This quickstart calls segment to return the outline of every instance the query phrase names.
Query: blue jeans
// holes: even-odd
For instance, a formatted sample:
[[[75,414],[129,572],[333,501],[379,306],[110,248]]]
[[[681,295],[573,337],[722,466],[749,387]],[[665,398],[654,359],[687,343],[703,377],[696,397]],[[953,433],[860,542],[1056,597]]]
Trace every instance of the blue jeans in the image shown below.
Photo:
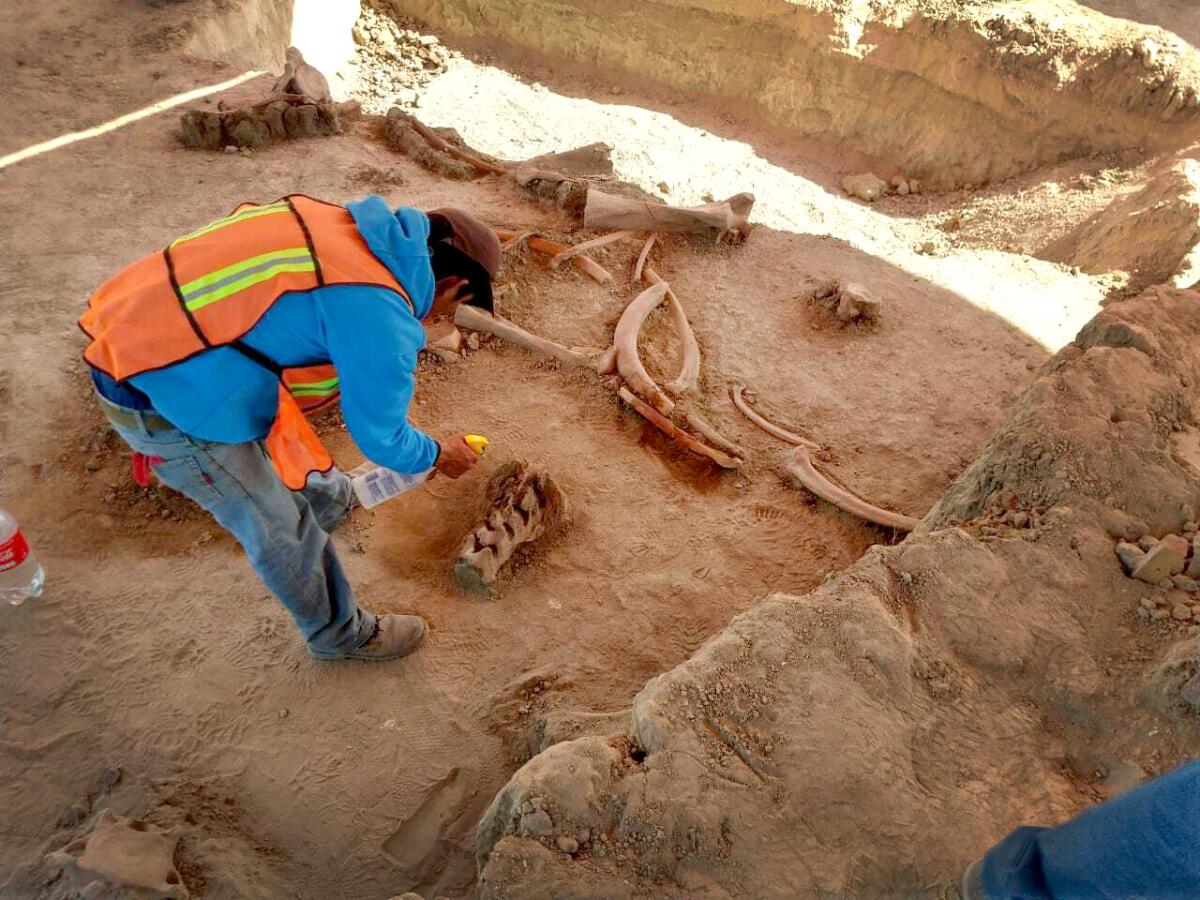
[[[1126,900],[1131,897],[1176,900],[1200,897],[1200,762],[1192,762],[1137,787],[1104,804],[1088,809],[1061,826],[1050,828],[1020,827],[989,851],[982,861],[981,880],[987,900]]]
[[[292,492],[282,483],[260,443],[225,444],[203,441],[179,431],[147,428],[145,414],[120,406],[121,411],[133,417],[133,426],[112,421],[113,427],[134,451],[163,459],[153,467],[158,480],[201,505],[240,542],[255,572],[292,615],[314,657],[330,658],[363,645],[375,631],[375,616],[359,608],[328,534],[347,516],[353,496],[349,478],[335,469],[325,475],[312,475],[303,492]]]

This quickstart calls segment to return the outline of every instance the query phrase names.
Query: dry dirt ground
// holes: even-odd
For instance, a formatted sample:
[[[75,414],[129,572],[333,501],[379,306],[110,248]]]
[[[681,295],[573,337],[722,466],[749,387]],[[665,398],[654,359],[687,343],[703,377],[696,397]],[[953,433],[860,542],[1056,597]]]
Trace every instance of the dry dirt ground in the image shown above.
[[[88,830],[103,809],[183,829],[175,860],[193,896],[385,898],[408,889],[457,898],[476,892],[476,826],[490,802],[531,755],[570,737],[623,733],[632,699],[651,678],[684,662],[736,617],[773,592],[801,595],[898,536],[841,514],[790,486],[780,474],[780,446],[740,418],[726,396],[731,380],[752,385],[766,413],[819,439],[826,471],[878,504],[922,517],[971,463],[1047,360],[1123,280],[1021,255],[1067,230],[1060,210],[1083,222],[1148,164],[1143,158],[1083,160],[1013,187],[890,200],[870,210],[837,194],[837,166],[816,151],[785,170],[741,148],[733,165],[703,141],[688,158],[689,127],[637,107],[637,96],[581,108],[576,79],[538,105],[533,86],[459,57],[429,85],[419,108],[432,124],[452,124],[483,149],[514,158],[603,136],[616,146],[620,174],[684,201],[750,186],[760,195],[763,223],[743,247],[717,249],[683,240],[663,241],[654,262],[683,300],[704,350],[703,403],[712,420],[752,452],[742,472],[722,475],[680,454],[594,382],[491,342],[456,363],[423,362],[413,418],[433,433],[477,429],[494,441],[479,475],[414,492],[373,513],[357,512],[336,540],[363,604],[377,611],[421,612],[434,636],[415,658],[386,666],[320,665],[308,658],[284,612],[257,581],[234,542],[180,497],[130,485],[123,450],[92,406],[74,321],[92,289],[116,268],[244,200],[268,200],[292,191],[342,201],[376,191],[395,204],[464,206],[497,225],[569,236],[574,225],[495,178],[461,184],[435,178],[389,148],[372,118],[348,122],[346,134],[244,154],[191,153],[176,142],[176,114],[164,112],[0,169],[0,268],[0,494],[41,554],[48,578],[44,598],[0,613],[0,897],[70,896],[42,857]],[[209,5],[10,1],[2,74],[8,90],[0,156],[238,75],[240,69],[182,57],[182,17]],[[573,502],[574,520],[564,533],[523,558],[490,601],[461,596],[448,577],[457,544],[476,522],[487,470],[516,455],[546,466]],[[596,254],[619,278],[606,288],[517,252],[506,265],[501,310],[522,325],[567,344],[602,345],[629,297],[634,244]],[[841,330],[825,320],[810,296],[832,280],[866,282],[886,303],[877,328]],[[333,415],[324,422],[336,457],[348,468],[362,459]],[[651,322],[652,358],[670,369],[674,348]],[[263,76],[200,103],[254,96],[271,80]],[[989,210],[1026,209],[1009,235]],[[967,221],[951,246],[938,225],[955,214]],[[1060,200],[1084,173],[1094,178],[1075,204]],[[485,87],[504,99],[492,114],[476,98]],[[931,257],[913,249],[933,238],[941,250]],[[687,109],[680,118],[701,123],[707,112]],[[954,847],[934,868],[960,861]]]

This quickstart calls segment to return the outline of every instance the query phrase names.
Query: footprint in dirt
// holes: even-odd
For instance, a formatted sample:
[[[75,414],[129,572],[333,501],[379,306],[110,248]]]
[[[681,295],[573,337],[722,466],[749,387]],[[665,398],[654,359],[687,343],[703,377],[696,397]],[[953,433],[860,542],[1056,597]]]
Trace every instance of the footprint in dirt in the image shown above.
[[[435,866],[445,854],[444,841],[454,841],[462,829],[454,827],[456,823],[468,828],[473,825],[474,817],[467,817],[470,821],[462,821],[473,805],[471,801],[476,792],[471,775],[455,767],[434,784],[423,802],[383,843],[382,850],[404,869],[415,882],[424,882],[435,874]]]

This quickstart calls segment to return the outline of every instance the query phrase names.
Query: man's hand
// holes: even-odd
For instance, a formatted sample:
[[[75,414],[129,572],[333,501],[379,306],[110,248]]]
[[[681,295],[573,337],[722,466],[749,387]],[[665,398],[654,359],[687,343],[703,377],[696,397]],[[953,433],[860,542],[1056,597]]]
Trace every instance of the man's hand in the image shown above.
[[[455,479],[463,475],[478,463],[479,457],[465,442],[465,435],[459,434],[447,439],[439,440],[440,453],[435,466],[436,470],[450,478]]]

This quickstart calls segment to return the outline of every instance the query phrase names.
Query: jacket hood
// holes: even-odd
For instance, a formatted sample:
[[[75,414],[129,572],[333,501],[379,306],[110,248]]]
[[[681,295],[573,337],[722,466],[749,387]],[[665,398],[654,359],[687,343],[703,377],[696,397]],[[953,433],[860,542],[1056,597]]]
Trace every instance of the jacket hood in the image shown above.
[[[371,195],[361,200],[350,202],[347,207],[370,250],[389,270],[408,292],[418,319],[427,315],[432,307],[435,285],[428,246],[430,223],[426,213],[411,207],[401,206],[393,212],[383,198],[377,195]]]

